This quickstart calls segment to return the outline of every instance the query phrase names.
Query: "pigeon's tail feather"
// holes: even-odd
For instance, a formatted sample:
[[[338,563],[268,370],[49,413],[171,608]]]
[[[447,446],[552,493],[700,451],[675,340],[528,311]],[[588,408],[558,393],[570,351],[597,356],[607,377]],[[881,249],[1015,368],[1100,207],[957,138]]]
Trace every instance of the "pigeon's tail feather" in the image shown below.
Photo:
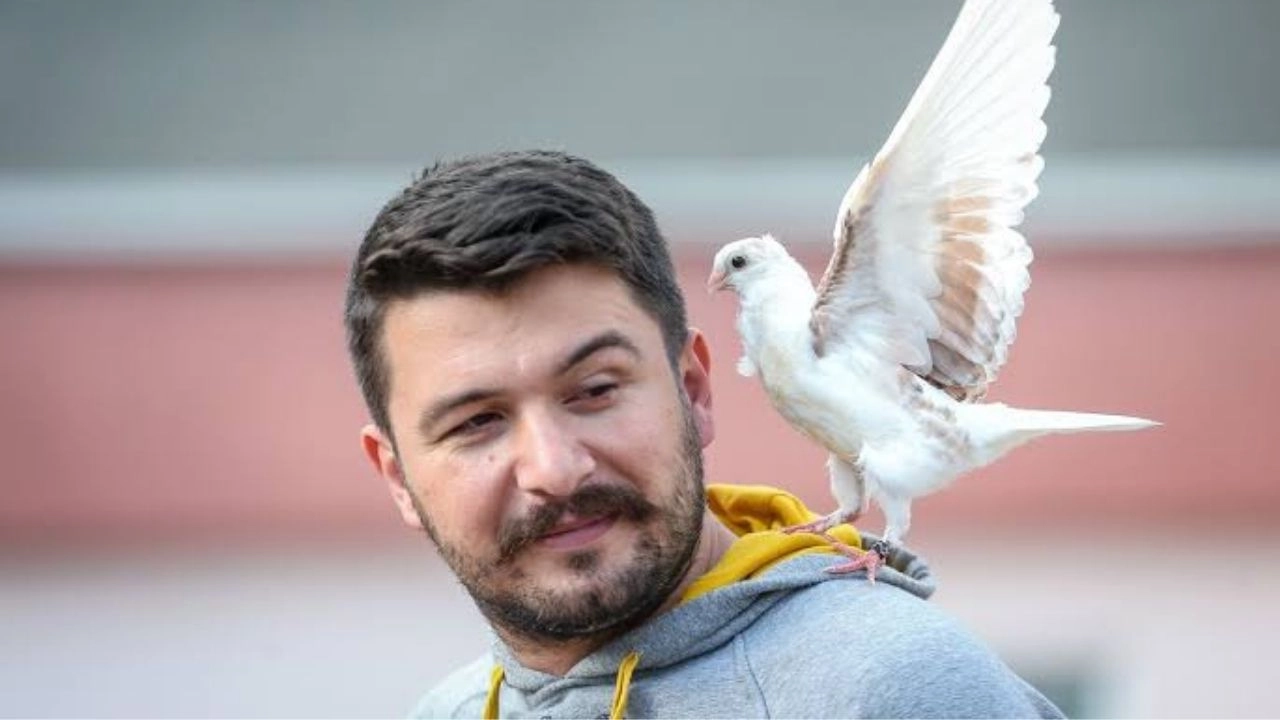
[[[1118,415],[1062,411],[1031,410],[1015,408],[1006,408],[1011,420],[1021,429],[1038,434],[1086,431],[1104,431],[1135,430],[1161,425],[1157,422],[1142,418]]]
[[[1118,415],[1063,411],[1035,410],[1009,407],[1001,404],[969,405],[967,410],[976,411],[976,424],[970,425],[971,433],[991,455],[989,461],[1028,441],[1044,435],[1093,431],[1118,431],[1137,430],[1161,425],[1161,423],[1143,418]]]

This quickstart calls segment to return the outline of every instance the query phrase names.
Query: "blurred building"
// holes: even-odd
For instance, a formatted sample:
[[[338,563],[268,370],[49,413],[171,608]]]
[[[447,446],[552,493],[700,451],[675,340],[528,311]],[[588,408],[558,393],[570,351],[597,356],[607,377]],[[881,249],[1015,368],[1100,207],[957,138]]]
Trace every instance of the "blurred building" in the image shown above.
[[[701,290],[716,245],[771,230],[820,273],[838,200],[857,169],[880,145],[942,40],[959,3],[493,2],[5,2],[0,2],[0,631],[0,715],[375,716],[404,714],[420,691],[486,643],[482,622],[424,540],[403,529],[356,443],[365,415],[345,357],[340,314],[347,261],[373,215],[424,164],[460,154],[540,145],[591,157],[617,173],[651,203],[675,247],[692,320],[711,336],[719,436],[707,455],[711,481],[779,484],[826,508],[824,456],[776,418],[756,383],[735,375],[734,303]],[[1280,95],[1279,4],[1266,0],[1133,0],[1123,3],[1063,3],[1041,191],[1023,228],[1037,254],[1018,341],[992,399],[1027,406],[1129,413],[1164,421],[1155,432],[1046,438],[917,506],[911,543],[932,561],[942,587],[933,601],[955,613],[1074,715],[1251,717],[1280,714],[1267,654],[1280,640],[1280,464],[1269,417],[1280,381]]]

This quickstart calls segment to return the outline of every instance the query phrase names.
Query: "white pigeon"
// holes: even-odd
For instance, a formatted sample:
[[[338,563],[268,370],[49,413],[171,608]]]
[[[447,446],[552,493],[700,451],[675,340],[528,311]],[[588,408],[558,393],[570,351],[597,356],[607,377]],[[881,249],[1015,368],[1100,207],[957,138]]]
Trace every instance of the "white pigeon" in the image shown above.
[[[854,560],[831,570],[844,573],[866,567],[872,581],[891,544],[901,542],[909,527],[911,501],[945,487],[961,474],[992,462],[1021,443],[1046,434],[1090,430],[1131,430],[1159,424],[1133,417],[1021,409],[979,402],[1008,356],[1029,281],[1030,248],[1014,227],[1023,220],[1023,207],[1035,197],[1043,160],[1037,153],[1047,131],[1042,116],[1051,94],[1046,83],[1056,56],[1051,41],[1059,20],[1050,0],[967,0],[947,38],[881,151],[857,175],[840,204],[834,230],[834,251],[816,291],[803,267],[770,235],[731,242],[716,252],[708,290],[733,289],[741,301],[736,323],[745,349],[737,369],[745,376],[758,374],[773,405],[792,425],[827,449],[831,489],[840,508],[815,522],[787,530],[821,533],[858,517],[874,497],[888,521],[883,540],[865,553],[837,546]]]

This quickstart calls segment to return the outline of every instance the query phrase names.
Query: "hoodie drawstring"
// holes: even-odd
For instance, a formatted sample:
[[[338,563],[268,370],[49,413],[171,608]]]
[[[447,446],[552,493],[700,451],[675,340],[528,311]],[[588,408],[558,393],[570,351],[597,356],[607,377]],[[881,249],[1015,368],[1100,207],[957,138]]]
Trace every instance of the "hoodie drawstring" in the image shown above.
[[[495,665],[491,672],[487,695],[483,713],[484,720],[497,720],[499,717],[499,695],[501,686],[505,674],[502,665]]]
[[[610,720],[621,720],[626,710],[631,682],[634,671],[640,660],[640,652],[632,651],[622,661],[617,671],[613,698],[610,711]],[[496,720],[499,716],[499,694],[505,675],[502,665],[495,665],[491,673],[483,715],[484,720]]]
[[[624,716],[628,700],[630,686],[633,673],[640,660],[640,654],[636,651],[632,651],[622,661],[617,672],[614,694],[610,712],[610,720],[621,720]]]

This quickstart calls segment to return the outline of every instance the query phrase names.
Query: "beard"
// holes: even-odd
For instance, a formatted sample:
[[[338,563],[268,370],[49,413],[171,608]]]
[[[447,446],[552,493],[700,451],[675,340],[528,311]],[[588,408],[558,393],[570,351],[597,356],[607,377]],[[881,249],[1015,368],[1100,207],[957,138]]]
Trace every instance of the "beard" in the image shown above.
[[[650,501],[631,485],[585,485],[566,498],[543,504],[523,517],[504,523],[498,534],[498,559],[488,562],[466,553],[464,547],[442,542],[415,496],[414,504],[423,525],[441,555],[489,621],[509,635],[532,643],[557,643],[620,635],[654,613],[675,591],[691,563],[700,538],[704,504],[703,468],[699,435],[687,405],[683,409],[682,445],[672,480],[673,494],[660,505]],[[613,517],[641,528],[632,557],[621,567],[603,567],[597,551],[585,550],[566,556],[565,567],[576,576],[593,581],[588,590],[558,590],[529,583],[527,573],[513,566],[521,551],[554,527],[567,513],[579,517]],[[505,589],[495,582],[495,576],[503,572],[515,583]]]

